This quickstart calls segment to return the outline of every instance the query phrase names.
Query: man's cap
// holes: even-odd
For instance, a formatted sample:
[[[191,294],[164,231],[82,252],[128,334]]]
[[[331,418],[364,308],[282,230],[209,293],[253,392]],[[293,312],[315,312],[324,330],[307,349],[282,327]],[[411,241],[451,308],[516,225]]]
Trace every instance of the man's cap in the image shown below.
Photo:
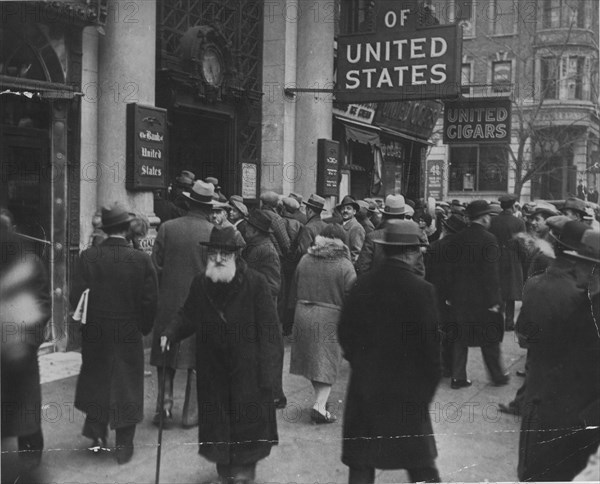
[[[320,211],[324,209],[325,201],[325,199],[315,194],[311,194],[309,198],[306,202],[302,202],[306,205],[316,210]]]
[[[271,228],[271,220],[262,210],[256,209],[252,211],[247,219],[248,224],[254,227],[260,231],[268,234],[273,232]]]
[[[224,210],[226,211],[232,209],[232,206],[228,203],[224,202],[216,201],[212,207],[210,208],[214,211],[215,210]]]
[[[374,242],[382,245],[405,246],[419,246],[423,244],[420,239],[421,231],[415,222],[408,220],[389,220],[386,224],[382,237],[373,239]]]
[[[409,205],[406,205],[405,210],[405,216],[409,216],[412,217],[415,213],[415,211],[413,207]]]
[[[291,197],[284,197],[282,200],[283,207],[290,213],[294,213],[298,211],[300,207],[300,206],[299,202],[295,199]]]
[[[376,201],[373,200],[369,202],[368,211],[371,213],[381,213],[381,211]]]
[[[449,232],[454,233],[460,232],[462,230],[467,226],[464,220],[460,215],[453,214],[446,219],[442,220],[442,224],[446,227]]]
[[[369,205],[369,203],[364,200],[358,200],[357,203],[359,205],[360,209],[361,210],[365,212],[368,211]]]
[[[564,228],[565,224],[572,220],[568,216],[562,215],[558,215],[552,216],[546,219],[546,223],[550,228],[553,236],[558,236]]]
[[[498,200],[501,204],[515,203],[517,201],[517,197],[513,194],[504,194],[499,197]]]
[[[382,212],[385,215],[404,215],[406,212],[406,206],[405,199],[402,195],[398,194],[399,195],[388,195],[385,200],[385,204],[384,208]]]
[[[295,199],[300,205],[303,201],[303,196],[295,193],[293,192],[292,191],[289,195],[289,197]]]
[[[553,204],[544,201],[540,201],[535,204],[530,212],[530,216],[534,216],[540,214],[546,217],[550,217],[555,216],[560,214],[559,210]]]
[[[260,200],[264,203],[268,205],[276,206],[279,201],[280,197],[276,192],[272,191],[264,191],[260,196]]]
[[[244,248],[246,245],[240,245],[239,239],[236,233],[236,229],[230,226],[222,228],[215,226],[211,232],[209,242],[200,242],[200,245],[206,246],[212,248],[216,248],[229,251],[235,251]]]
[[[214,200],[214,193],[215,195],[214,186],[210,183],[208,183],[201,180],[197,180],[193,185],[189,192],[183,192],[182,195],[187,199],[195,203],[202,205],[208,206],[212,206],[219,203]]]
[[[247,206],[243,203],[243,199],[244,198],[239,195],[232,195],[229,200],[229,204],[233,207],[240,211],[244,217],[248,217],[249,213]]]
[[[115,205],[111,208],[102,208],[101,214],[102,222],[102,229],[108,228],[128,223],[135,219],[135,214],[127,212],[125,209],[118,205]]]
[[[343,207],[347,205],[351,205],[357,212],[361,209],[360,208],[359,204],[355,201],[355,199],[349,195],[346,195],[342,200],[336,207],[336,208],[340,209]]]
[[[468,217],[472,220],[487,214],[498,214],[498,208],[496,208],[486,200],[474,200],[466,207],[465,211]]]
[[[195,179],[195,174],[192,172],[187,170],[183,170],[180,174],[175,180],[178,185],[184,188],[190,188],[193,186]]]
[[[213,177],[208,177],[204,180],[208,183],[212,183],[216,190],[221,188],[219,185],[219,181],[217,178]]]
[[[576,211],[582,214],[582,215],[586,215],[586,206],[584,201],[578,198],[574,197],[569,197],[565,202],[561,210],[562,211],[569,209]]]

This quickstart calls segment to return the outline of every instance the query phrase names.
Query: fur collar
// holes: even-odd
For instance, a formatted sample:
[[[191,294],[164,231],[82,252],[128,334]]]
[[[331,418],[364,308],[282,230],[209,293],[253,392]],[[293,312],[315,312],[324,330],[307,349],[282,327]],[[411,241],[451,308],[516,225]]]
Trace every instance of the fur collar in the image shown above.
[[[342,240],[328,238],[318,235],[315,239],[313,246],[308,249],[308,253],[313,256],[318,258],[335,259],[346,257],[346,258],[350,259],[350,253],[348,248]]]

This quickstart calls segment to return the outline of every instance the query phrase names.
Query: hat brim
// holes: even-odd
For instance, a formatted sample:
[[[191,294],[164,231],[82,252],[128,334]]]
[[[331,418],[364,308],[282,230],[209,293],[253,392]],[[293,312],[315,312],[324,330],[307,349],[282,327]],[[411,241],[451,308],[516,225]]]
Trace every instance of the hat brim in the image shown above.
[[[301,202],[304,204],[307,206],[308,206],[317,210],[323,211],[324,210],[324,206],[320,206],[310,203],[310,201]]]
[[[593,263],[600,264],[600,259],[598,258],[590,257],[592,256],[582,254],[574,250],[563,250],[563,254],[569,257],[573,258],[587,262]]]
[[[242,203],[238,202],[234,200],[229,200],[229,205],[233,208],[237,209],[246,218],[249,214],[247,207]]]
[[[253,222],[251,219],[247,218],[246,220],[248,224],[255,228],[263,233],[269,234],[273,233],[273,230],[271,228],[265,229],[257,224],[253,223]]]
[[[246,246],[240,245],[231,245],[216,243],[206,242],[202,242],[202,241],[198,244],[207,247],[218,248],[232,252],[234,252],[238,250],[242,249]]]
[[[213,206],[222,203],[212,199],[209,201],[205,202],[192,198],[189,192],[182,192],[182,196],[187,199],[187,200],[199,205],[208,206]]]
[[[393,216],[396,215],[406,215],[407,213],[406,207],[404,207],[404,209],[400,212],[390,212],[385,210],[385,209],[381,211],[382,214],[387,215]]]
[[[128,215],[127,219],[120,221],[114,223],[108,224],[101,223],[101,226],[99,228],[103,229],[108,228],[115,227],[121,225],[123,225],[132,221],[136,218],[136,215],[132,213],[128,213]]]
[[[336,208],[337,209],[339,210],[345,206],[349,205],[353,207],[357,212],[360,211],[360,207],[357,203],[353,202],[352,203],[348,203],[342,204],[337,205]]]
[[[375,238],[374,237],[373,242],[381,245],[394,246],[410,246],[419,247],[427,245],[421,242],[416,243],[406,242],[401,242],[397,241],[395,242],[387,241],[381,238]]]

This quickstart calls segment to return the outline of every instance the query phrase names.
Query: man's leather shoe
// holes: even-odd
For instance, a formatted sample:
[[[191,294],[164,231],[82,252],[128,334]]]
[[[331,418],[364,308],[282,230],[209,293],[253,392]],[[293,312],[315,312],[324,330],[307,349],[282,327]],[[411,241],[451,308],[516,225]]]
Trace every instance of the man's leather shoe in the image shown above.
[[[468,379],[462,380],[451,379],[451,388],[454,389],[458,389],[471,386],[472,382]]]
[[[510,377],[508,373],[504,375],[503,376],[500,380],[493,381],[493,386],[503,386],[508,384],[510,380]]]
[[[284,395],[283,397],[277,398],[274,401],[274,402],[276,409],[285,409],[287,405],[287,399]]]
[[[526,371],[518,370],[517,369],[516,374],[517,376],[521,377],[525,377],[526,375]]]
[[[97,453],[103,450],[107,450],[107,442],[106,438],[94,438],[92,444],[88,449],[93,452]]]
[[[499,411],[503,413],[520,416],[520,412],[518,408],[512,403],[514,402],[511,402],[507,405],[506,405],[502,403],[499,404]]]

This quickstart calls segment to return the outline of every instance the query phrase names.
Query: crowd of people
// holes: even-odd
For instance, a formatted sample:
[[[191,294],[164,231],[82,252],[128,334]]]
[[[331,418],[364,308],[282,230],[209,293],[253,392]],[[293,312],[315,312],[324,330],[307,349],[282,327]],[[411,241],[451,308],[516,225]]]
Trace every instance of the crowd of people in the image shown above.
[[[168,196],[155,201],[155,213],[161,220],[151,257],[139,249],[139,240],[148,230],[147,222],[118,206],[102,209],[94,223],[93,245],[80,254],[70,293],[73,309],[86,297],[86,315],[82,330],[82,363],[74,405],[86,415],[83,431],[96,451],[107,446],[108,428],[115,429],[116,458],[121,465],[133,459],[135,427],[143,418],[144,355],[143,336],[152,333],[151,365],[156,366],[159,390],[153,422],[167,429],[175,425],[175,414],[184,427],[198,426],[199,453],[215,464],[220,482],[254,482],[257,462],[266,457],[278,442],[276,411],[288,405],[283,386],[285,336],[291,339],[290,373],[309,379],[315,392],[309,418],[316,424],[332,424],[338,420],[328,399],[344,357],[351,365],[343,425],[342,462],[349,466],[349,483],[374,483],[376,469],[407,469],[411,481],[439,482],[436,443],[428,408],[443,377],[449,378],[449,387],[458,391],[473,384],[467,374],[468,348],[479,347],[492,386],[505,386],[510,380],[500,348],[506,331],[515,331],[528,354],[523,383],[514,399],[499,409],[522,417],[518,472],[521,480],[573,480],[600,444],[600,337],[598,332],[600,237],[596,222],[583,201],[572,197],[559,206],[544,201],[519,206],[514,195],[502,195],[498,201],[474,200],[469,203],[422,200],[414,202],[397,193],[383,200],[345,197],[328,212],[324,197],[262,192],[259,207],[248,207],[240,195],[224,196],[216,178],[197,180],[190,170],[178,175]],[[183,408],[174,408],[174,379],[177,369],[187,373]],[[518,318],[515,301],[523,301]]]

